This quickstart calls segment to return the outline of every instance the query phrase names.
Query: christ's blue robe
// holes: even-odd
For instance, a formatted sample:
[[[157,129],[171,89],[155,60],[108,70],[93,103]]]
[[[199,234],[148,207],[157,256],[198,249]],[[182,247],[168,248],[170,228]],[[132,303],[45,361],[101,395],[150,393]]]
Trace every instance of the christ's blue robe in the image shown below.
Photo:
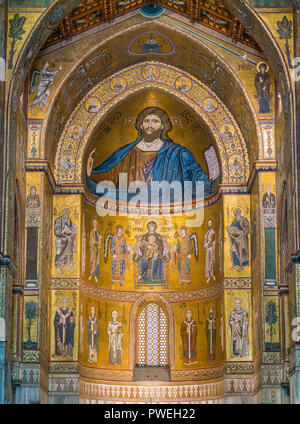
[[[163,139],[164,144],[157,153],[157,155],[152,172],[152,181],[157,181],[159,182],[166,181],[170,183],[174,181],[179,181],[183,187],[184,181],[191,181],[194,187],[196,181],[204,181],[204,194],[207,196],[213,193],[215,189],[215,181],[209,180],[206,174],[200,166],[192,153],[186,148],[169,140]],[[108,158],[100,165],[92,170],[92,174],[99,174],[104,173],[112,169],[129,154],[129,153],[143,138],[139,138],[131,143],[120,148]],[[97,183],[88,176],[86,178],[88,188],[91,193],[100,196],[96,191]]]

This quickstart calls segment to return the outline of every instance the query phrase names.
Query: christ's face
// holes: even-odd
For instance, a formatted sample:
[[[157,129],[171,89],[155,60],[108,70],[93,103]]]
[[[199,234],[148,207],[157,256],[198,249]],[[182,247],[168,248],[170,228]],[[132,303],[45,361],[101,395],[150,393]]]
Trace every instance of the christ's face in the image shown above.
[[[163,125],[161,120],[160,117],[154,114],[148,114],[144,119],[141,125],[142,135],[145,142],[151,142],[160,137],[162,129],[163,129]]]

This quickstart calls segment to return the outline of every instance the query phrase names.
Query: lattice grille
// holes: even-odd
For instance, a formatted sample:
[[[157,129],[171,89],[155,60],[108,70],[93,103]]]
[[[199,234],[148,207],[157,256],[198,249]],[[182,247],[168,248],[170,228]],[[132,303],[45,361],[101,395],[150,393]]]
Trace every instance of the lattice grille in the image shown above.
[[[167,316],[162,307],[155,303],[149,303],[139,312],[137,323],[137,364],[147,366],[166,366],[168,363],[168,321]]]

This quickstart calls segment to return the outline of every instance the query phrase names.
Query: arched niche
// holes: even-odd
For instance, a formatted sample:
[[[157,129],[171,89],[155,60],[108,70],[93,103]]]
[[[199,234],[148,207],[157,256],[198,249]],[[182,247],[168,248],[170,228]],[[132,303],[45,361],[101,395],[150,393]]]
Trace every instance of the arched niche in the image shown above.
[[[249,158],[246,144],[240,129],[232,115],[227,108],[211,90],[191,75],[177,68],[157,62],[152,61],[138,64],[123,70],[102,81],[85,96],[70,117],[66,124],[59,142],[55,163],[56,167],[56,177],[57,183],[66,185],[83,183],[83,157],[91,135],[103,117],[120,103],[133,94],[145,88],[154,88],[170,94],[193,109],[209,129],[215,141],[221,159],[222,183],[233,185],[246,185],[249,177]],[[89,104],[94,101],[97,106],[93,112],[89,111]],[[180,89],[181,84],[185,84],[185,88]],[[228,129],[232,136],[228,136]]]
[[[168,339],[169,341],[169,365],[171,371],[175,366],[175,346],[174,339],[175,335],[174,326],[174,314],[170,303],[166,300],[164,296],[157,293],[153,294],[148,293],[141,296],[133,305],[131,309],[130,316],[130,337],[132,341],[129,348],[129,359],[130,367],[133,371],[135,369],[136,361],[136,337],[135,337],[137,329],[137,319],[139,312],[143,306],[145,306],[150,303],[155,303],[163,308],[168,317],[169,325]]]

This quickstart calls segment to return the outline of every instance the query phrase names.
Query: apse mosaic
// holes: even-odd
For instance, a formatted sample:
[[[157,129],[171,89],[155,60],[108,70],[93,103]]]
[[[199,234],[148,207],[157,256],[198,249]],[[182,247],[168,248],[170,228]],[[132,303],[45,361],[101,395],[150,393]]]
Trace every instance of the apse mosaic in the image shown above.
[[[56,160],[58,181],[66,183],[80,182],[82,173],[82,158],[89,135],[97,125],[102,116],[127,97],[142,88],[156,88],[168,92],[193,108],[206,123],[216,140],[222,164],[222,182],[245,183],[249,172],[249,163],[246,145],[240,130],[223,104],[204,86],[192,77],[182,73],[176,69],[168,66],[151,62],[147,64],[140,64],[123,71],[99,84],[96,88],[91,91],[86,99],[80,103],[66,125],[59,144]],[[97,113],[90,114],[87,110],[85,105],[89,97],[101,98],[102,106]],[[110,171],[119,161],[116,156],[112,156],[113,160],[98,168],[99,173]],[[124,159],[130,147],[125,147],[118,152],[120,159]],[[213,108],[213,99],[210,104],[206,98],[213,98],[214,102],[218,102],[218,108]],[[131,143],[133,148],[137,141]],[[205,110],[201,108],[203,101]],[[91,182],[90,188],[93,192],[92,184]],[[142,107],[137,113],[142,112]],[[185,119],[189,119],[187,114]]]

